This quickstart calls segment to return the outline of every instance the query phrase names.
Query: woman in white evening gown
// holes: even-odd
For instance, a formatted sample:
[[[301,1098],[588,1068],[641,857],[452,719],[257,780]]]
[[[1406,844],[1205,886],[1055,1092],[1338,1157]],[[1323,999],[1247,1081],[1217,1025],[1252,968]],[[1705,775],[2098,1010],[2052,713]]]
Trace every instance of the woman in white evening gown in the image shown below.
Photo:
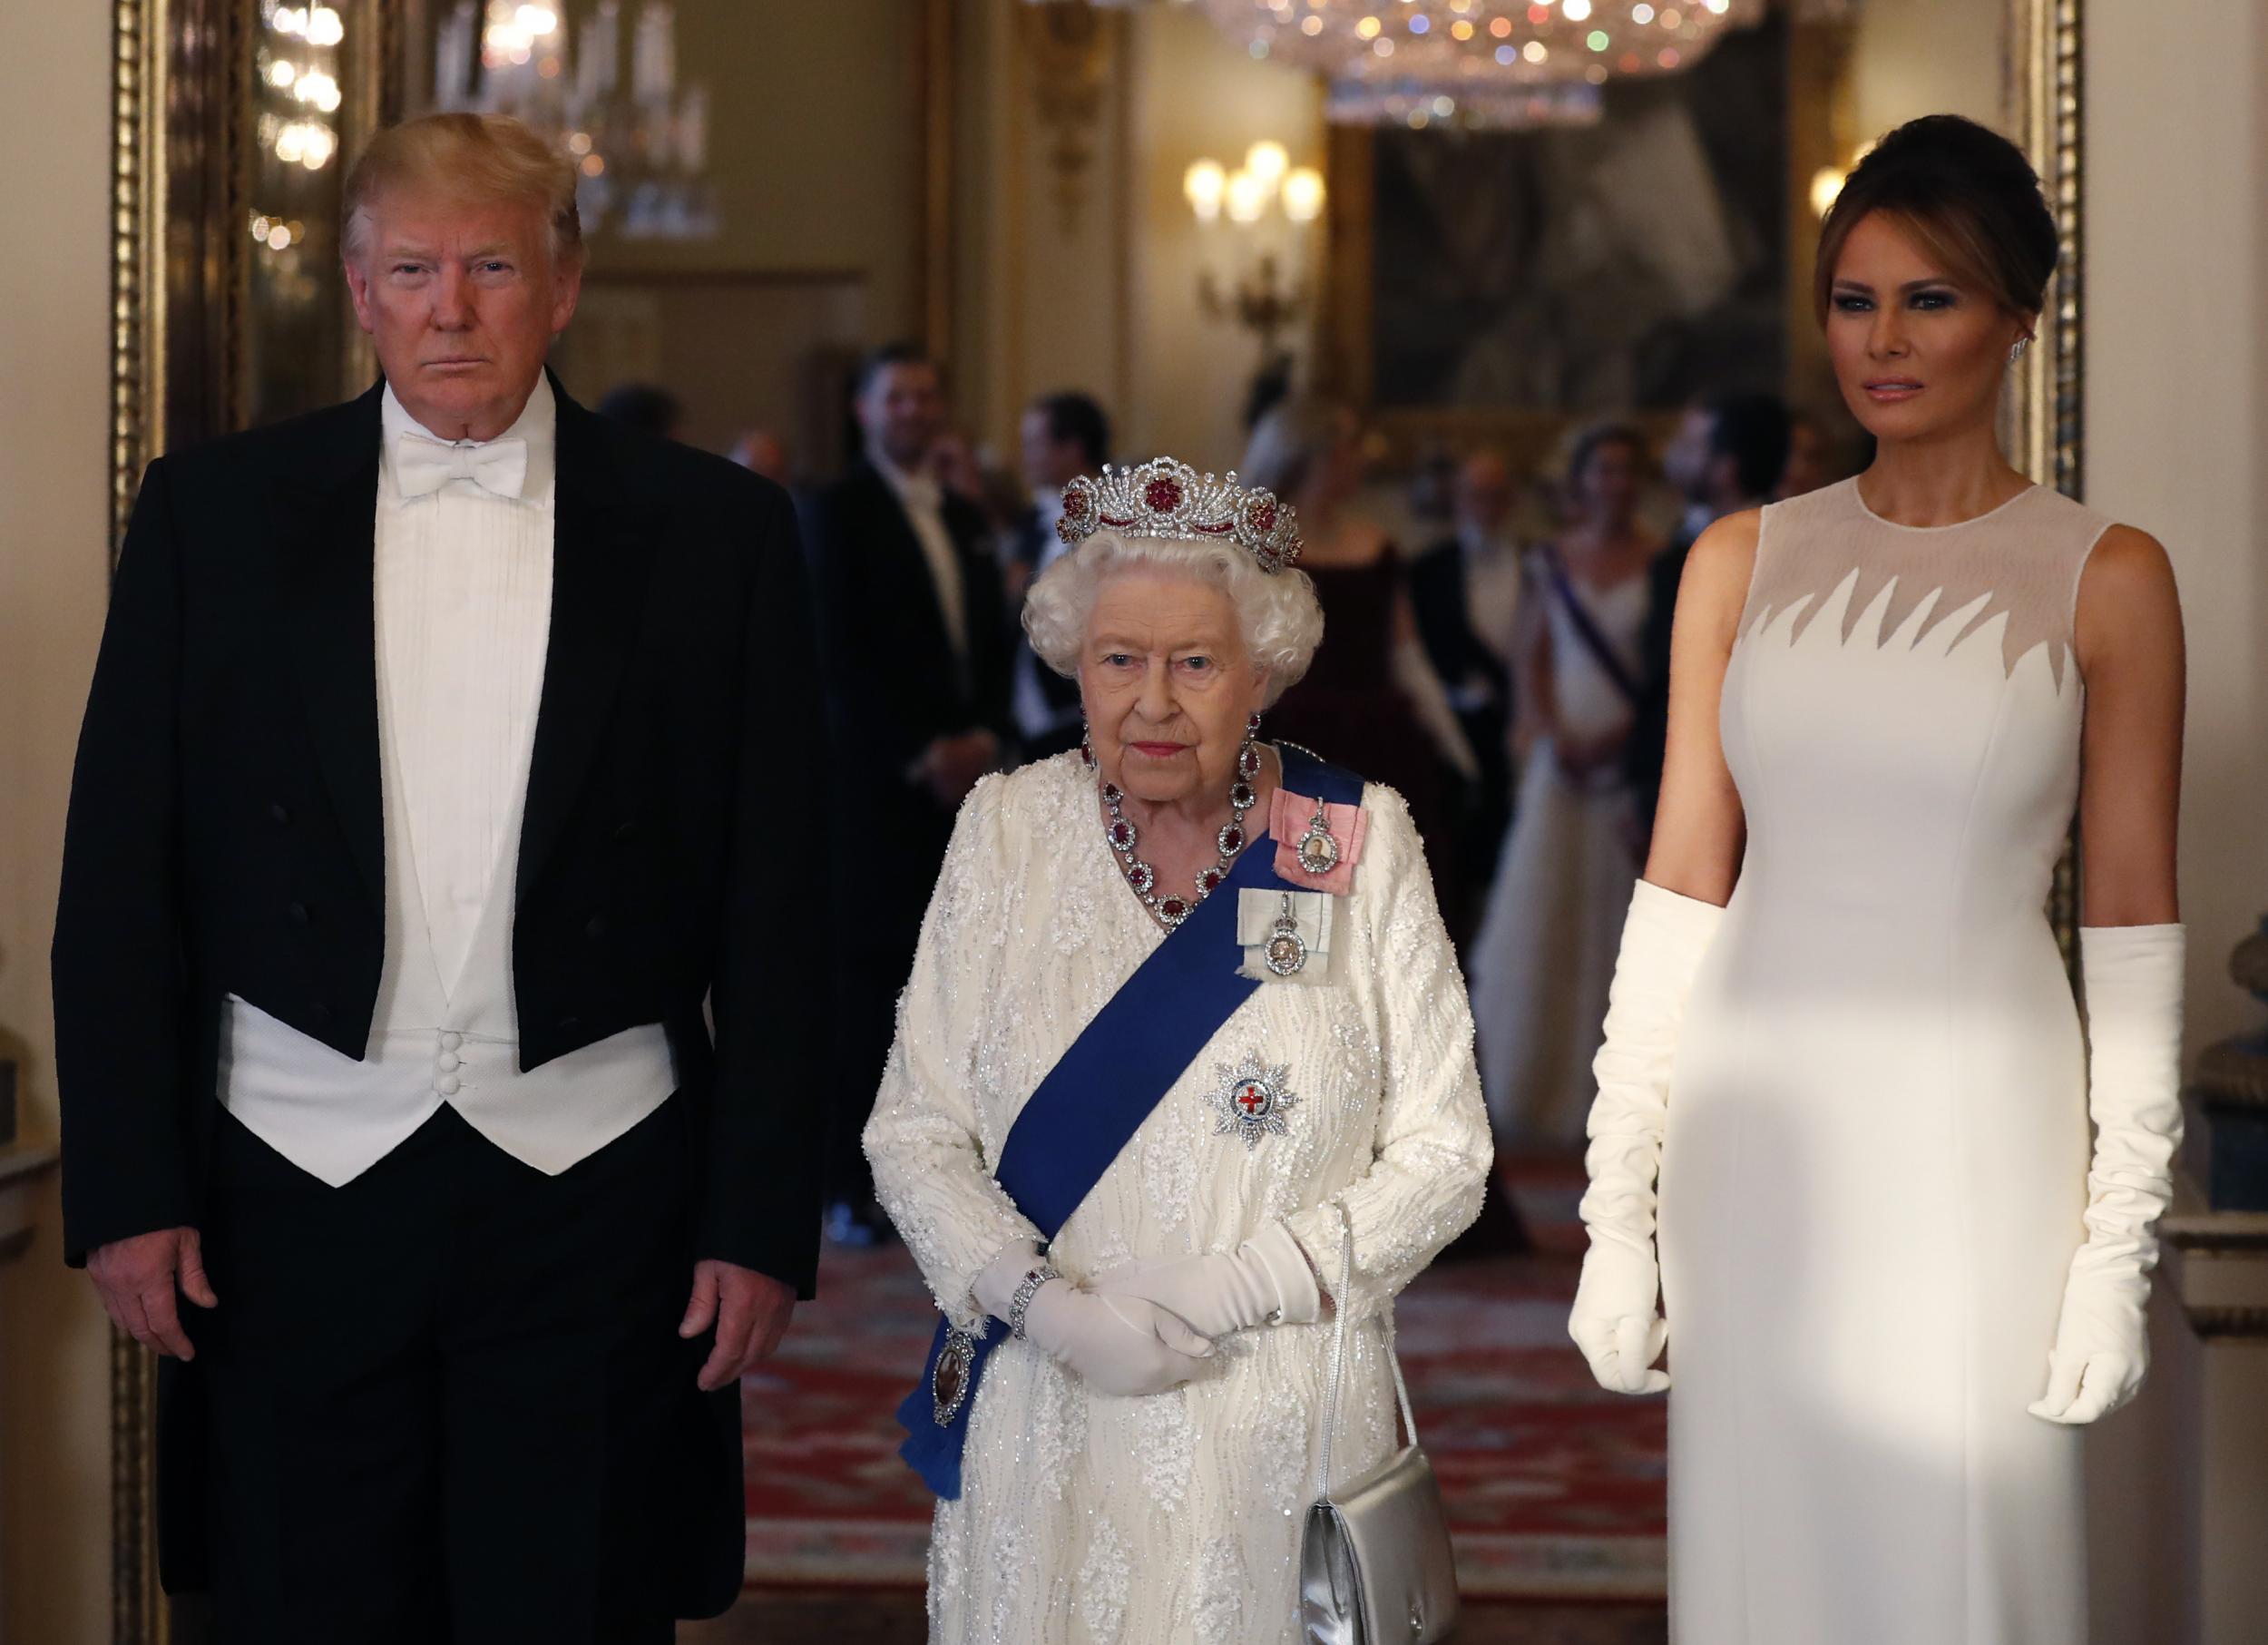
[[[1290,507],[1163,461],[1065,488],[1065,534],[1078,544],[1035,581],[1024,618],[1040,657],[1079,681],[1090,745],[982,782],[964,804],[927,918],[865,1144],[880,1193],[951,1327],[990,1346],[972,1369],[948,1369],[953,1330],[941,1331],[929,1383],[906,1407],[907,1456],[939,1493],[929,1562],[930,1638],[939,1645],[1295,1645],[1300,1635],[1299,1532],[1313,1493],[1335,1309],[1349,1311],[1348,1362],[1334,1477],[1353,1480],[1389,1454],[1395,1410],[1381,1321],[1393,1297],[1478,1211],[1491,1154],[1463,991],[1410,814],[1397,794],[1256,738],[1256,711],[1304,671],[1323,627],[1307,580],[1274,552],[1297,541]],[[1077,1171],[1067,1148],[1035,1156],[1025,1138],[1074,1136],[1118,1111],[1129,1129]],[[1145,993],[1158,968],[1187,967],[1180,996]],[[1342,1288],[1343,1229],[1353,1229],[1352,1288]],[[1320,829],[1336,866],[1306,854]],[[1150,1057],[1162,1078],[1119,1077]]]
[[[2181,1119],[2176,1088],[2182,945],[2173,877],[2183,679],[2179,611],[2163,549],[2013,471],[1993,440],[2001,377],[2029,340],[2057,252],[2056,230],[2019,152],[1967,121],[1935,116],[1893,132],[1856,171],[1823,228],[1816,299],[1843,396],[1879,446],[1859,479],[1712,525],[1695,548],[1677,611],[1667,774],[1646,876],[1632,897],[1599,1057],[1584,1212],[1592,1240],[1569,1329],[1605,1386],[1637,1394],[1670,1386],[1671,1637],[1686,1645],[2073,1645],[2087,1640],[2080,1428],[2133,1395],[2147,1362],[2143,1312]],[[2083,835],[2085,1036],[2044,905],[2076,803]]]
[[[1587,430],[1570,454],[1568,476],[1577,520],[1561,540],[1528,555],[1517,662],[1524,761],[1511,828],[1471,954],[1478,1053],[1485,1096],[1501,1141],[1570,1144],[1579,1141],[1591,1095],[1589,1063],[1605,1009],[1620,922],[1638,871],[1632,847],[1637,833],[1623,751],[1633,726],[1648,605],[1647,565],[1662,546],[1635,522],[1646,454],[1637,431],[1611,423]]]

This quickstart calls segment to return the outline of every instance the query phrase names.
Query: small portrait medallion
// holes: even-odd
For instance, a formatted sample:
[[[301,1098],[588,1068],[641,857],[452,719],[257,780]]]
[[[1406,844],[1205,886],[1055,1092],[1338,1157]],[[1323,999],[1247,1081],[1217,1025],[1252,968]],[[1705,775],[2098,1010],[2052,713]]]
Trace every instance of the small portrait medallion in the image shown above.
[[[1278,977],[1290,977],[1304,970],[1309,956],[1309,946],[1298,929],[1299,923],[1294,912],[1290,895],[1286,892],[1282,898],[1282,910],[1262,951],[1263,959],[1268,970]]]
[[[1287,1065],[1266,1064],[1256,1055],[1248,1055],[1236,1065],[1218,1064],[1215,1070],[1222,1082],[1209,1100],[1220,1116],[1215,1135],[1238,1135],[1249,1149],[1257,1144],[1263,1136],[1288,1134],[1284,1114],[1298,1103],[1289,1088]]]
[[[1336,867],[1341,858],[1340,847],[1329,829],[1324,802],[1318,798],[1315,814],[1295,849],[1300,866],[1310,876],[1320,878]]]

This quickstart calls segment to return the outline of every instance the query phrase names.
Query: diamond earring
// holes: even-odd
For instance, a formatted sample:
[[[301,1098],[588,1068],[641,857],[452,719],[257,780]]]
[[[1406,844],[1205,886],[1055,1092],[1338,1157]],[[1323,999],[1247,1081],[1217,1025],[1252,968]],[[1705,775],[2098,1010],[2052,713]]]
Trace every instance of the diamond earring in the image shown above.
[[[2014,364],[2021,359],[2030,345],[2032,338],[2028,335],[2019,338],[2012,347],[2009,357],[2010,364]]]

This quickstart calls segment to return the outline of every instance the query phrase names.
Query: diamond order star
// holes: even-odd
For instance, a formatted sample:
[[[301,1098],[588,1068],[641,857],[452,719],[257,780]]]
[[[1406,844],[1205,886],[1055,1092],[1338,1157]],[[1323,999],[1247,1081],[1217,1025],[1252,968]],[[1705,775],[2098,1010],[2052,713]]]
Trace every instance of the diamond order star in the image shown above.
[[[1248,1148],[1256,1146],[1263,1136],[1289,1134],[1284,1113],[1299,1103],[1288,1084],[1288,1065],[1265,1063],[1257,1054],[1248,1054],[1237,1063],[1215,1065],[1220,1082],[1208,1100],[1219,1117],[1215,1135],[1237,1134]]]

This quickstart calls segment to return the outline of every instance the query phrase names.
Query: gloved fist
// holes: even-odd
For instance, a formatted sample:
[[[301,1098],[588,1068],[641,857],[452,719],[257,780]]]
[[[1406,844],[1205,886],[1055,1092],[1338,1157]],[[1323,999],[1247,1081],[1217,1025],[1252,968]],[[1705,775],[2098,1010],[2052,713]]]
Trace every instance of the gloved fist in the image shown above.
[[[1666,1347],[1667,1328],[1657,1307],[1657,1266],[1650,1254],[1641,1255],[1625,1246],[1596,1239],[1585,1258],[1577,1297],[1569,1322],[1569,1334],[1588,1361],[1597,1382],[1610,1392],[1648,1395],[1669,1388],[1668,1374],[1649,1368]]]
[[[2085,1298],[2067,1295],[2063,1317],[2048,1361],[2049,1374],[2046,1395],[2027,1408],[2035,1416],[2070,1426],[2091,1424],[2128,1404],[2138,1393],[2149,1366],[2146,1324],[2140,1313],[2116,1299],[2106,1299],[2104,1306],[2087,1307]]]
[[[1208,1339],[1272,1323],[1312,1323],[1320,1316],[1321,1292],[1305,1254],[1281,1221],[1273,1223],[1234,1252],[1126,1263],[1094,1278],[1091,1288],[1100,1295],[1139,1297],[1161,1307]]]
[[[1059,1278],[1041,1286],[1024,1313],[1026,1337],[1064,1366],[1102,1393],[1130,1396],[1161,1393],[1191,1380],[1213,1351],[1213,1345],[1172,1313],[1139,1297],[1097,1295]]]

